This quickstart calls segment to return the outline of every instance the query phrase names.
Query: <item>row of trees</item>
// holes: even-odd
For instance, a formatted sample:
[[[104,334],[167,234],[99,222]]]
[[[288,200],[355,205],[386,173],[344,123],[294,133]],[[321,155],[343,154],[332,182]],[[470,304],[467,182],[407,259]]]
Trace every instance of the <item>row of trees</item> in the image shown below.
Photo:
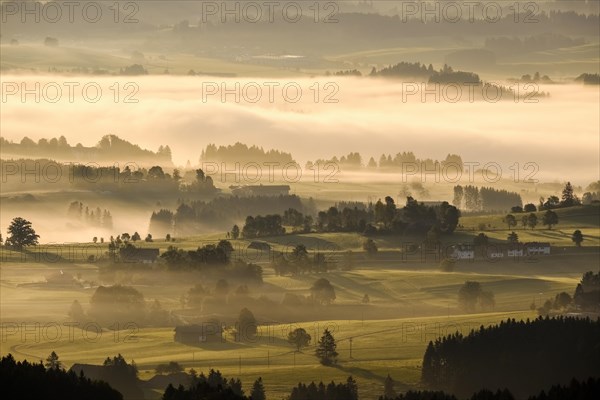
[[[518,193],[505,190],[498,190],[493,188],[483,187],[479,188],[475,186],[469,185],[465,186],[457,185],[454,189],[453,205],[460,209],[464,209],[470,211],[482,211],[507,210],[516,205],[519,207],[523,205],[521,197]]]
[[[559,223],[559,218],[557,213],[551,210],[547,210],[542,216],[542,225],[547,226],[551,230],[553,226]],[[527,215],[523,215],[520,220],[522,228],[528,227],[533,230],[537,226],[539,221],[537,215],[533,212]],[[517,218],[512,214],[508,214],[503,218],[503,222],[507,224],[508,229],[516,227],[518,223]]]

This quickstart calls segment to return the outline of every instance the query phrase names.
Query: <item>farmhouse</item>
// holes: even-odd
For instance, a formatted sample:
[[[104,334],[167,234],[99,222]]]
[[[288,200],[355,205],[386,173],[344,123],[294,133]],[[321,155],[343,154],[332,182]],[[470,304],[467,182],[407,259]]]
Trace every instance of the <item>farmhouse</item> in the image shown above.
[[[177,326],[175,329],[174,341],[185,344],[196,345],[203,343],[215,343],[223,341],[223,329],[221,325],[218,321],[211,321],[200,324]]]
[[[525,244],[524,246],[528,255],[549,255],[550,253],[550,243],[544,242],[530,242]]]
[[[139,263],[152,263],[156,262],[159,255],[159,248],[142,248],[128,247],[120,249],[119,254],[120,258],[122,262]]]
[[[475,257],[475,253],[473,248],[471,245],[463,244],[460,244],[453,247],[452,259],[453,258],[457,260],[472,259],[476,258]]]

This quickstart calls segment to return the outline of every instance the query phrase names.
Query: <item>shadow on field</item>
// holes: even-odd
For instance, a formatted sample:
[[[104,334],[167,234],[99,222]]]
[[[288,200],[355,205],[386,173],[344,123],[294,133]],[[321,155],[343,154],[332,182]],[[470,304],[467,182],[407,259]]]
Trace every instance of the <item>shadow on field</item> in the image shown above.
[[[364,369],[359,367],[348,367],[341,365],[337,364],[332,366],[332,367],[344,372],[355,377],[360,377],[366,379],[379,381],[383,384],[386,378],[385,376],[378,375],[369,370]],[[400,391],[407,391],[411,389],[410,386],[398,381],[394,381],[394,386],[395,390]]]

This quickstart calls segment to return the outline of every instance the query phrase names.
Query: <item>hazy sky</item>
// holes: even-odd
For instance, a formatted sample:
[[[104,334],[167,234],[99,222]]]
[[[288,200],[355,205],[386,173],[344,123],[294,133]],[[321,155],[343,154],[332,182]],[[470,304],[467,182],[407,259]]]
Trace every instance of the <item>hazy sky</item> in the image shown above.
[[[166,144],[171,146],[175,163],[183,165],[188,159],[195,163],[206,143],[231,144],[237,141],[290,152],[300,161],[359,151],[365,157],[413,150],[418,157],[444,158],[447,153],[458,153],[467,161],[484,163],[494,161],[506,167],[515,163],[535,162],[540,165],[539,176],[546,180],[569,179],[584,185],[599,177],[600,100],[598,87],[556,85],[539,88],[552,94],[551,98],[541,98],[538,103],[469,101],[469,93],[464,90],[461,102],[452,103],[442,94],[438,104],[432,93],[422,100],[422,89],[396,81],[338,77],[307,79],[268,80],[185,77],[127,77],[88,78],[2,75],[1,133],[5,138],[19,141],[24,135],[34,139],[64,136],[73,144],[95,145],[102,135],[112,133],[152,150]],[[35,91],[34,82],[40,82],[39,103],[32,93],[22,99],[22,82]],[[138,103],[124,103],[125,97],[136,88],[140,90],[132,96]],[[297,85],[301,87],[302,93],[297,103],[292,102]],[[91,102],[99,85],[103,92],[96,103]],[[82,97],[82,87],[88,84],[88,101]],[[223,102],[220,90],[223,86],[230,91]],[[338,103],[324,103],[326,94],[331,96]],[[50,103],[56,98],[57,88],[63,93],[57,103]],[[74,99],[69,100],[69,84],[73,87]],[[258,87],[263,96],[254,104]],[[455,97],[455,89],[447,88],[449,97]],[[287,98],[283,94],[283,85],[288,85]],[[269,99],[270,86],[273,91],[273,100]],[[125,87],[130,82],[137,86]]]

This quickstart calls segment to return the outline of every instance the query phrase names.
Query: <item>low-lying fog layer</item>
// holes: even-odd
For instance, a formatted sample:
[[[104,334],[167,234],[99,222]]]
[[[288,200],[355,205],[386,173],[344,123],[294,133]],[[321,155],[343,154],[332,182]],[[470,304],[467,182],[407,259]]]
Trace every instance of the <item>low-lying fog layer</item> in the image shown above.
[[[552,97],[541,97],[535,104],[531,98],[509,99],[492,102],[495,92],[490,90],[487,100],[469,101],[470,91],[464,88],[457,103],[457,88],[443,86],[426,95],[421,85],[381,79],[328,77],[279,80],[266,80],[206,77],[86,77],[2,75],[2,137],[18,141],[25,135],[34,140],[63,135],[71,142],[93,145],[105,134],[111,133],[150,149],[167,144],[171,146],[175,163],[183,165],[188,159],[195,163],[206,143],[231,144],[237,141],[291,152],[299,161],[359,151],[365,157],[411,150],[419,156],[441,159],[448,153],[460,154],[464,161],[495,162],[508,166],[514,163],[536,162],[541,167],[538,176],[546,180],[569,179],[585,184],[598,178],[599,103],[598,88],[579,85],[557,85],[521,88],[521,94],[527,96],[536,90],[550,92]]]

